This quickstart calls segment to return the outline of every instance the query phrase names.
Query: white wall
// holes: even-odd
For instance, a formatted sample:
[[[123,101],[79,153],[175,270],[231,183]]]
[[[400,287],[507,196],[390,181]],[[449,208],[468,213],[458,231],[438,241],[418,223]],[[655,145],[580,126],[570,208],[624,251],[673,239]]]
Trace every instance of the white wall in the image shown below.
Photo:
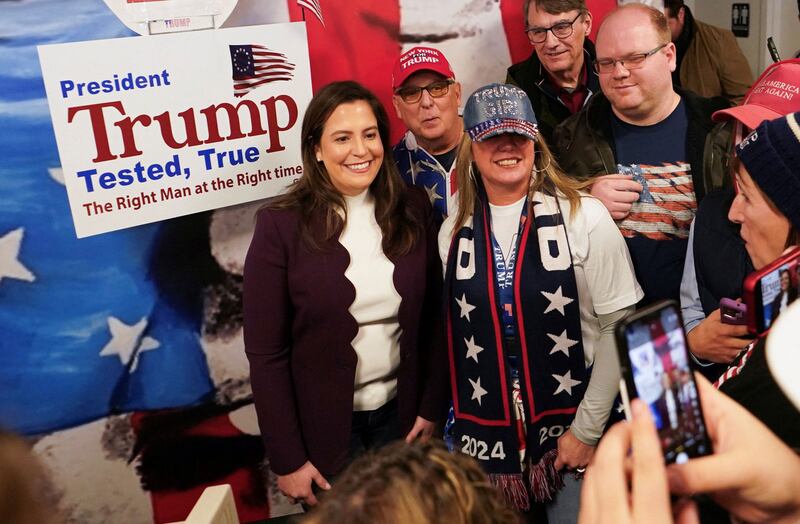
[[[767,36],[773,36],[778,50],[783,59],[791,58],[800,48],[800,20],[798,20],[798,9],[796,0],[769,0],[771,8],[770,18],[771,24],[767,26]]]
[[[766,29],[764,24],[766,7],[767,3],[775,2],[777,0],[749,0],[751,18],[749,36],[745,38],[737,38],[738,43],[749,62],[755,78],[767,66],[768,54],[765,55],[766,47]],[[731,16],[732,4],[737,2],[731,0],[703,0],[695,2],[694,14],[696,18],[704,22],[731,30]]]
[[[750,33],[749,38],[737,38],[739,45],[747,58],[756,77],[772,62],[766,46],[766,38],[771,35],[782,58],[790,58],[800,47],[800,23],[798,17],[796,0],[749,0],[751,14]],[[728,29],[731,27],[731,10],[734,0],[692,0],[686,2],[699,20]]]

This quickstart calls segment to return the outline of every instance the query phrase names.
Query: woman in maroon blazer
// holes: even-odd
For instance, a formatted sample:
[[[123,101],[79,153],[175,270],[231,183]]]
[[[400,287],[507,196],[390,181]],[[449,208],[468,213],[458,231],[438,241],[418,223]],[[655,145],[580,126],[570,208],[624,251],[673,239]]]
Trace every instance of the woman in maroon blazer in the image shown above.
[[[278,486],[288,497],[315,505],[314,489],[330,487],[326,478],[338,474],[359,452],[398,439],[430,438],[436,418],[444,411],[447,363],[439,335],[441,272],[430,204],[423,192],[405,187],[392,161],[384,156],[390,149],[387,113],[375,96],[355,82],[337,82],[324,87],[309,103],[302,126],[303,177],[286,193],[260,210],[244,269],[244,336],[259,423],[271,469],[278,475]]]

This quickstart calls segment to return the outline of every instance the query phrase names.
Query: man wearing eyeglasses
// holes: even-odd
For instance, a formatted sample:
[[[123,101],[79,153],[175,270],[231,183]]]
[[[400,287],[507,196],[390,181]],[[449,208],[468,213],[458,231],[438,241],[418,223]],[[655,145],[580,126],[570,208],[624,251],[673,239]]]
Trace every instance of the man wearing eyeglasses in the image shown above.
[[[600,90],[597,76],[590,68],[595,55],[594,46],[587,36],[591,30],[592,18],[584,0],[524,0],[524,13],[527,37],[534,50],[528,59],[513,65],[509,68],[506,83],[517,85],[525,91],[532,103],[542,135],[549,144],[555,127],[567,118],[580,110],[593,94]]]
[[[401,55],[394,68],[392,83],[394,94],[392,99],[397,115],[409,129],[393,150],[399,171],[407,184],[419,186],[426,191],[434,209],[438,225],[455,210],[456,200],[455,159],[463,131],[463,126],[458,111],[461,100],[461,88],[448,61],[440,51],[427,47],[415,47]]]
[[[703,96],[723,96],[734,103],[741,103],[753,80],[751,69],[734,36],[730,31],[696,20],[683,0],[665,0],[664,10],[677,51],[677,67],[673,75],[674,83]]]
[[[710,117],[714,111],[728,107],[730,102],[722,98],[707,99],[673,86],[671,74],[676,65],[676,52],[665,17],[660,10],[641,4],[627,4],[612,11],[604,20],[597,35],[594,68],[598,73],[602,92],[593,96],[583,111],[567,120],[556,129],[555,142],[561,164],[567,174],[585,180],[592,179],[591,194],[603,202],[625,237],[639,282],[645,293],[644,303],[667,298],[678,299],[690,225],[699,202],[707,192],[723,184],[730,137],[728,128],[715,127]]]

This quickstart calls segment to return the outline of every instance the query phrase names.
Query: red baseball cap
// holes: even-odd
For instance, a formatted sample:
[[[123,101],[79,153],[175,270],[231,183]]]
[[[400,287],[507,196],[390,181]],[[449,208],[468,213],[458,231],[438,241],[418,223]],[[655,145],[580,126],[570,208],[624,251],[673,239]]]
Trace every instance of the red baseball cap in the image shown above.
[[[402,85],[408,77],[417,72],[422,71],[431,71],[440,74],[445,77],[454,79],[455,76],[449,63],[446,58],[441,52],[434,48],[417,46],[411,49],[401,55],[395,64],[392,76],[392,90],[396,89]]]
[[[789,59],[772,64],[767,68],[748,91],[742,105],[715,112],[712,117],[714,121],[719,122],[732,118],[738,120],[750,129],[755,129],[762,121],[775,119],[794,112],[800,111],[800,59]]]

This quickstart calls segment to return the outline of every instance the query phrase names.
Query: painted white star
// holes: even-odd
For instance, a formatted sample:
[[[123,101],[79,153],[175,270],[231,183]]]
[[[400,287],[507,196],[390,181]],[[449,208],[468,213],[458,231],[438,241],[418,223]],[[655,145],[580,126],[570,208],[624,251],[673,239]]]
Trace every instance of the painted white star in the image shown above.
[[[571,397],[572,393],[572,387],[579,385],[582,381],[571,379],[571,371],[567,370],[566,374],[562,375],[552,374],[552,377],[557,380],[559,384],[557,388],[554,393],[554,396],[563,391],[567,392]]]
[[[460,318],[466,317],[469,323],[471,321],[470,316],[470,312],[477,308],[467,302],[465,294],[462,294],[461,299],[455,298],[456,301],[460,309]]]
[[[478,354],[484,350],[484,348],[477,345],[474,340],[474,335],[469,340],[465,339],[464,340],[467,347],[467,351],[466,358],[473,358],[476,363],[478,363]]]
[[[52,179],[62,185],[65,185],[65,182],[63,170],[61,167],[54,167],[52,168],[48,168],[48,171]]]
[[[550,301],[550,303],[544,312],[545,314],[556,309],[563,315],[565,315],[564,306],[574,301],[573,299],[563,296],[561,287],[560,285],[554,293],[549,293],[545,291],[540,292]]]
[[[481,387],[480,382],[480,377],[478,377],[477,381],[473,381],[472,379],[468,379],[473,388],[472,398],[470,399],[479,401],[478,402],[481,406],[482,397],[488,393],[485,389]]]
[[[26,268],[18,259],[21,245],[24,235],[24,228],[19,228],[9,232],[0,238],[0,283],[4,277],[31,282],[35,281],[35,275]]]
[[[563,334],[557,336],[549,333],[547,335],[552,339],[555,344],[549,354],[551,355],[559,351],[563,352],[567,356],[569,356],[569,348],[573,346],[579,342],[568,338],[566,329],[561,333]]]
[[[131,374],[137,369],[140,356],[143,352],[155,349],[160,346],[160,342],[150,336],[142,336],[147,327],[147,319],[143,317],[140,321],[133,325],[128,325],[111,315],[108,319],[108,325],[112,338],[104,347],[98,355],[103,356],[117,355],[123,365],[127,365],[133,359],[130,369]]]
[[[434,185],[430,187],[422,185],[424,188],[427,194],[432,206],[435,202],[435,201],[442,198],[437,192],[438,182],[433,184]]]

